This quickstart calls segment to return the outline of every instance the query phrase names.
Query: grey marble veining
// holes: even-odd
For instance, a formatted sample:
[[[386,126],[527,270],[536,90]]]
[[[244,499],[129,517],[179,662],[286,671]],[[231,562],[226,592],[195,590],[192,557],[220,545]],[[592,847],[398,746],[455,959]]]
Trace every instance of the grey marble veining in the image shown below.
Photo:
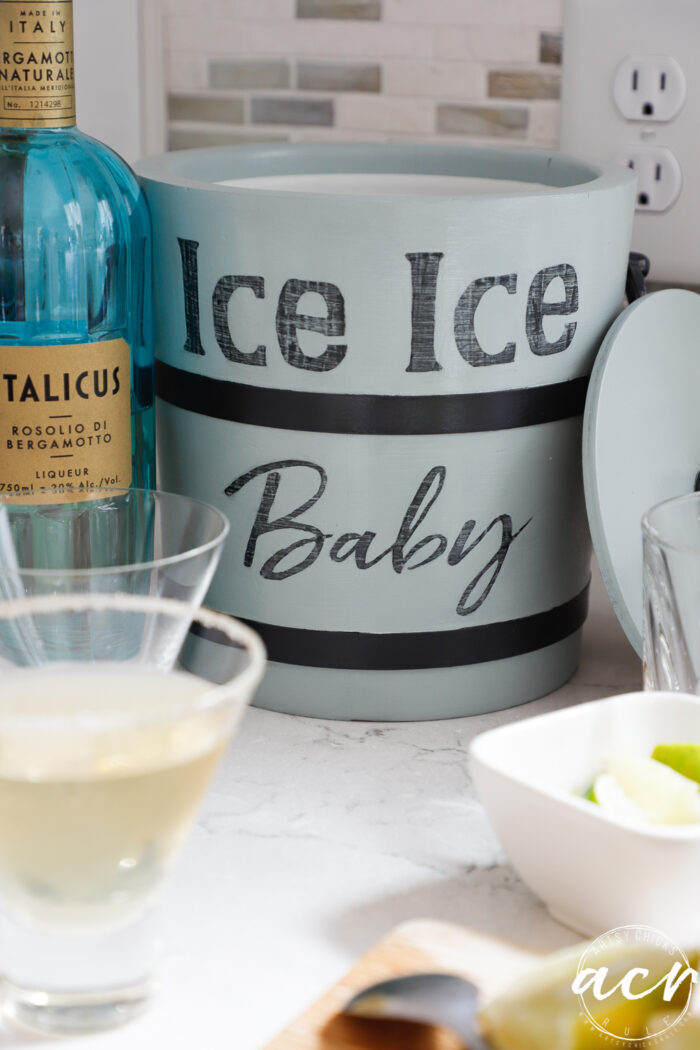
[[[297,82],[299,89],[304,90],[343,92],[379,92],[381,88],[381,66],[377,63],[359,63],[300,61],[297,67]]]
[[[290,63],[285,60],[242,60],[225,59],[221,60],[210,60],[208,64],[209,87],[218,90],[238,90],[256,88],[284,89],[290,87]]]
[[[251,119],[254,124],[283,124],[329,126],[333,124],[334,116],[334,105],[332,99],[322,99],[298,97],[268,96],[270,97],[252,97],[251,102]]]
[[[168,101],[168,113],[171,120],[176,121],[197,121],[214,123],[235,124],[242,123],[244,114],[243,101],[237,98],[217,97],[192,94],[188,95],[170,94]]]
[[[380,0],[297,0],[296,13],[298,18],[310,18],[360,20],[380,20],[382,11]]]
[[[558,72],[544,71],[525,71],[495,70],[488,73],[488,95],[492,98],[525,99],[558,99],[560,95],[560,78]]]
[[[444,134],[457,134],[499,137],[518,137],[526,130],[529,120],[529,112],[526,108],[474,105],[439,104],[437,108],[437,132]]]
[[[624,638],[596,573],[580,668],[570,683],[552,695],[507,712],[441,722],[407,723],[325,722],[252,709],[214,784],[171,896],[171,909],[182,921],[175,958],[186,971],[193,944],[217,971],[216,984],[222,996],[227,983],[218,966],[245,987],[237,1012],[241,1050],[252,1050],[266,1041],[399,921],[426,916],[466,924],[535,948],[554,949],[577,939],[549,918],[542,904],[524,887],[508,863],[473,790],[467,756],[470,741],[480,731],[537,713],[641,687],[639,659]],[[201,886],[203,927],[185,914],[189,886]],[[269,987],[275,988],[274,1001],[263,1006]]]

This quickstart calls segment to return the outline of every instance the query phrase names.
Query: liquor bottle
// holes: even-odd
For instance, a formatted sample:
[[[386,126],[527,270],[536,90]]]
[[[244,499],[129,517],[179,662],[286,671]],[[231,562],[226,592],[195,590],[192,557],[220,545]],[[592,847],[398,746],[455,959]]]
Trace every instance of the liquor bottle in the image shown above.
[[[0,493],[51,490],[59,503],[71,492],[80,500],[94,487],[154,487],[153,350],[151,307],[151,233],[147,205],[132,171],[118,155],[76,128],[73,64],[73,0],[37,4],[0,0]]]

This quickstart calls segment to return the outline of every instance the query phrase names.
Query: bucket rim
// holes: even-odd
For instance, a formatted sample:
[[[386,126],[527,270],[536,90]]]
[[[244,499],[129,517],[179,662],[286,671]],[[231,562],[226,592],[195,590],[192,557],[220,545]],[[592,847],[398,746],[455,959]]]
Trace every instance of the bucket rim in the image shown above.
[[[493,147],[432,143],[262,143],[218,146],[175,151],[145,158],[136,165],[136,171],[142,180],[152,183],[251,198],[263,196],[265,200],[299,198],[325,199],[334,203],[345,201],[409,201],[414,205],[421,203],[452,205],[455,200],[525,200],[577,195],[632,186],[635,180],[634,172],[617,163],[594,163],[559,151],[517,147]],[[358,193],[336,192],[327,196],[309,189],[300,189],[221,185],[223,179],[244,179],[277,175],[355,174],[462,175],[463,176],[544,184],[544,189],[523,193],[511,188],[500,193],[448,195],[397,191],[393,194],[365,192]]]

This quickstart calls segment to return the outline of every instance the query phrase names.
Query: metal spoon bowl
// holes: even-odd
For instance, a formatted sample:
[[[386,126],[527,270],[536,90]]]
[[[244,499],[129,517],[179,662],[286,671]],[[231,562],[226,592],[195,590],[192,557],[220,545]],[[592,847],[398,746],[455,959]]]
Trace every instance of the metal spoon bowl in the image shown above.
[[[492,1050],[490,1045],[479,1032],[477,1019],[478,991],[474,984],[457,976],[439,973],[423,973],[392,979],[374,984],[356,995],[344,1006],[343,1013],[368,1018],[403,1020],[448,1028],[460,1038],[468,1050]]]

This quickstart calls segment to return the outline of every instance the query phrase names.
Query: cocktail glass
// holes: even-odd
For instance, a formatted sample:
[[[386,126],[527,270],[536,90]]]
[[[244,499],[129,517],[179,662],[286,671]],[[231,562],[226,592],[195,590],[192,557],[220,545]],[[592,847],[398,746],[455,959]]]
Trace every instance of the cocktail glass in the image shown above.
[[[122,593],[145,594],[174,598],[199,607],[215,572],[229,527],[226,517],[213,506],[179,495],[143,489],[90,489],[90,500],[74,502],[65,494],[61,503],[51,494],[0,496],[0,601],[27,596],[69,593]],[[165,663],[173,657],[170,648],[177,652],[184,636],[171,629],[162,638]],[[123,640],[126,656],[131,643],[127,634]]]
[[[149,490],[110,488],[90,490],[90,500],[57,502],[50,492],[36,493],[29,499],[23,494],[0,495],[0,599],[50,593],[85,591],[147,593],[200,604],[213,576],[229,526],[226,517],[213,506],[180,495]]]
[[[123,1023],[142,1011],[154,992],[158,937],[154,911],[162,884],[184,840],[210,778],[262,676],[265,660],[263,642],[247,627],[231,618],[175,600],[143,595],[87,593],[21,598],[0,603],[0,959],[6,1012],[20,1025],[55,1035],[93,1031]],[[177,649],[167,638],[185,638],[191,628],[222,640],[215,671],[193,675],[179,668]]]
[[[644,684],[646,689],[700,694],[700,491],[665,500],[649,509],[642,519],[643,551],[643,638]]]

